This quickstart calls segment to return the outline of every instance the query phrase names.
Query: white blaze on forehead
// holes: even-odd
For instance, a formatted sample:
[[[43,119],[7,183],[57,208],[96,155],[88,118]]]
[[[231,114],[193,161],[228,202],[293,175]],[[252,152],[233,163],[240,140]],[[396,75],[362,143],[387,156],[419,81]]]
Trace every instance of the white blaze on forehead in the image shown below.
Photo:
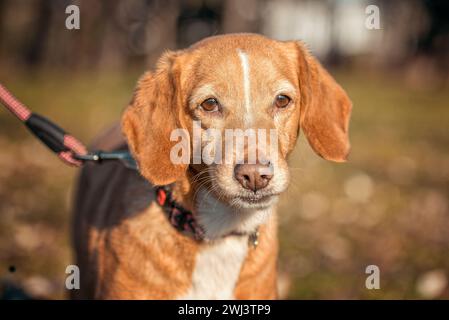
[[[238,52],[242,68],[243,79],[244,99],[245,107],[246,111],[244,114],[244,120],[246,124],[249,124],[252,120],[251,108],[250,99],[250,69],[248,56],[246,53],[239,49]]]

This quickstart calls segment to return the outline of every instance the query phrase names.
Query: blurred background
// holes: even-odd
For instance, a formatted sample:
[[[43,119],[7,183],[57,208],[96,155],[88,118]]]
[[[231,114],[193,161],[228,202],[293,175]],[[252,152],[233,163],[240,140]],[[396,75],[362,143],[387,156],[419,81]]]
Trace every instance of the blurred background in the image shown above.
[[[302,137],[290,161],[294,180],[280,206],[280,289],[283,297],[293,299],[329,298],[358,299],[448,299],[449,293],[449,2],[441,0],[375,1],[337,0],[333,1],[253,0],[187,0],[183,1],[139,0],[124,1],[114,0],[0,0],[0,81],[34,111],[45,115],[86,143],[102,130],[119,119],[122,110],[130,99],[137,79],[167,49],[183,48],[207,36],[235,32],[256,32],[281,40],[302,39],[348,92],[354,105],[351,127],[352,152],[348,164],[328,163],[315,155]],[[0,107],[0,297],[66,298],[65,269],[72,262],[70,242],[70,206],[77,170],[66,166],[29,134],[13,116]],[[67,30],[65,7],[74,3],[80,7],[81,30]],[[367,290],[365,269],[369,264],[380,267],[380,290]],[[366,27],[368,4],[379,7],[380,29],[370,29]]]

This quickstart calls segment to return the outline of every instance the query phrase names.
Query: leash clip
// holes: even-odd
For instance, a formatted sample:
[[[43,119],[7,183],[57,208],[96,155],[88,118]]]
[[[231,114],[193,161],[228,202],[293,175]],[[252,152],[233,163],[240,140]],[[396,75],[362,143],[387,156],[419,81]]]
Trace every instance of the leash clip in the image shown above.
[[[128,151],[117,151],[109,152],[99,151],[95,151],[83,155],[79,154],[75,155],[76,159],[84,162],[87,161],[92,161],[98,163],[109,160],[118,160],[122,162],[124,166],[130,169],[137,170],[138,168],[137,163]]]

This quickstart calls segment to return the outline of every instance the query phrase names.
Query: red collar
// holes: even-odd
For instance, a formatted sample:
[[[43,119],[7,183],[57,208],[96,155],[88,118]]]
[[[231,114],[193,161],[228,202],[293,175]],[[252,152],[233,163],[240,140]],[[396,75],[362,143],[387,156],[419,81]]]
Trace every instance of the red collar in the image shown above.
[[[184,208],[175,201],[172,196],[171,188],[168,186],[159,186],[155,188],[156,194],[156,199],[158,204],[163,208],[166,213],[171,224],[178,230],[182,232],[186,232],[192,234],[196,240],[206,240],[205,233],[202,227],[198,224],[191,211]]]
[[[173,199],[172,192],[170,186],[157,186],[155,189],[157,202],[166,213],[170,222],[174,228],[182,232],[190,234],[198,241],[207,241],[211,240],[206,237],[204,229],[198,224],[192,212],[184,208]],[[253,246],[255,248],[258,244],[259,232],[257,228],[253,233],[247,234],[245,233],[233,232],[227,235],[242,236],[248,235],[248,244]]]

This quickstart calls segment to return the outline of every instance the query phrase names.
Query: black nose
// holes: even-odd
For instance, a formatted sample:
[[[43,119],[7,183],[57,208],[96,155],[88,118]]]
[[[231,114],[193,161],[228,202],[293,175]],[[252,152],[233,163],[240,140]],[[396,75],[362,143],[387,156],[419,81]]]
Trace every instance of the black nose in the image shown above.
[[[270,164],[237,164],[234,169],[234,176],[244,188],[251,190],[255,192],[266,187],[273,176],[272,167]]]

